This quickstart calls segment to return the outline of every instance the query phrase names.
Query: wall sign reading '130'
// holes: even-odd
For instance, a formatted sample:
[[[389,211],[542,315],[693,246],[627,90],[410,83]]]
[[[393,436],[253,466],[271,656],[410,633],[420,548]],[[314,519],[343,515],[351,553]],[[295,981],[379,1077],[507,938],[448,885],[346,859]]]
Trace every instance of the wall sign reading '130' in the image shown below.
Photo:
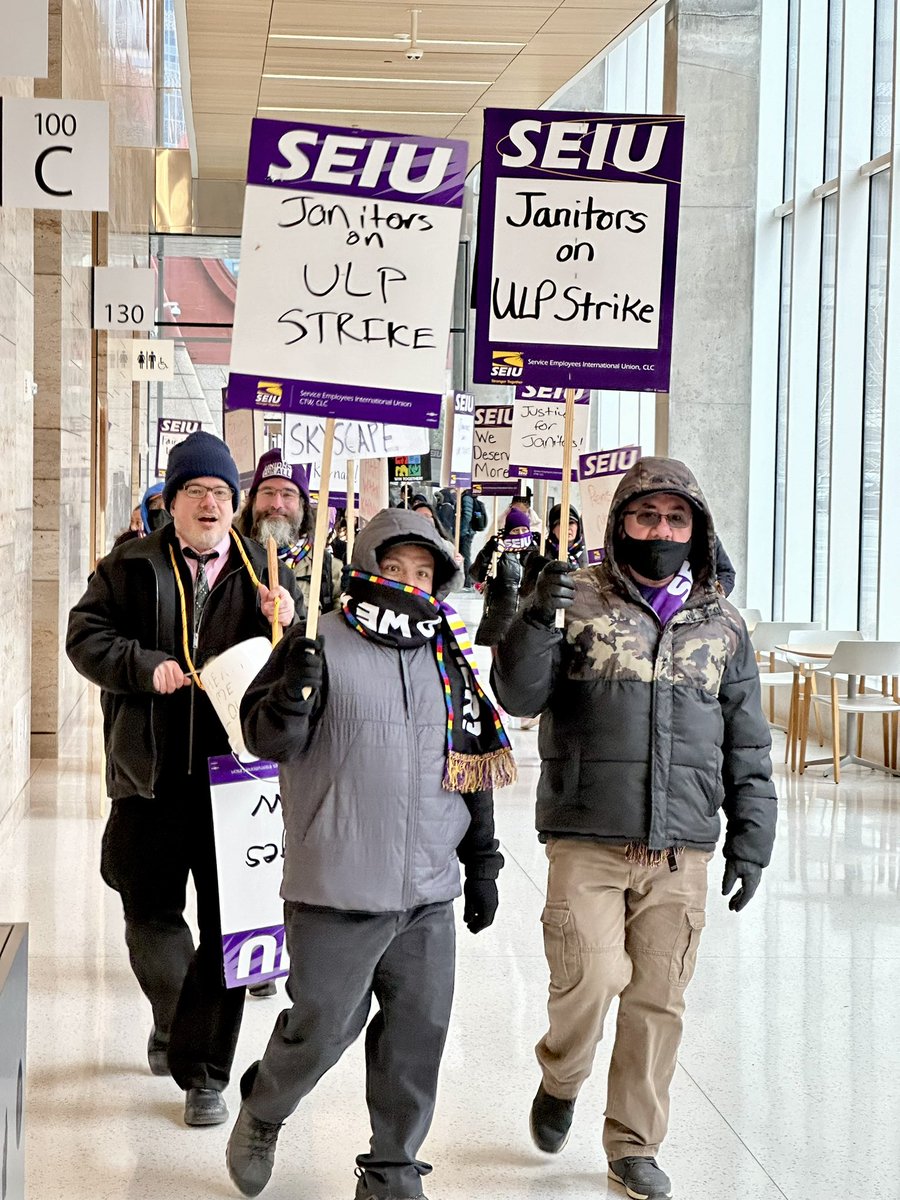
[[[2,184],[0,188],[0,206],[20,208],[101,211],[109,211],[109,108],[106,102],[57,99],[5,98],[0,102],[2,117]]]
[[[153,268],[94,268],[93,328],[100,330],[152,330],[156,329],[155,314],[155,298],[156,276]]]

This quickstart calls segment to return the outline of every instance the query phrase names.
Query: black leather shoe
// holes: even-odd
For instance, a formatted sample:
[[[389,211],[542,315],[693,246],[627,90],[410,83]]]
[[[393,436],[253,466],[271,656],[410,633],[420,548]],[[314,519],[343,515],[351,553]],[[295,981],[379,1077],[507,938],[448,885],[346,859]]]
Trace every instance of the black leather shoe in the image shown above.
[[[560,1099],[547,1093],[541,1083],[532,1104],[530,1119],[530,1130],[533,1141],[537,1148],[546,1153],[553,1154],[560,1153],[567,1143],[574,1114],[575,1100]]]
[[[221,1092],[215,1089],[201,1088],[191,1088],[186,1091],[184,1119],[186,1125],[193,1126],[217,1125],[225,1122],[228,1118],[228,1110]]]
[[[265,1188],[272,1174],[277,1140],[281,1125],[262,1121],[252,1116],[242,1103],[235,1125],[230,1135],[226,1151],[226,1164],[230,1178],[241,1193],[246,1196],[256,1196]]]
[[[273,979],[259,984],[248,987],[247,991],[249,995],[255,998],[269,998],[277,995],[277,988]]]
[[[168,1042],[159,1037],[154,1025],[151,1031],[148,1041],[147,1048],[148,1063],[152,1074],[156,1076],[168,1076],[170,1073],[167,1060]]]

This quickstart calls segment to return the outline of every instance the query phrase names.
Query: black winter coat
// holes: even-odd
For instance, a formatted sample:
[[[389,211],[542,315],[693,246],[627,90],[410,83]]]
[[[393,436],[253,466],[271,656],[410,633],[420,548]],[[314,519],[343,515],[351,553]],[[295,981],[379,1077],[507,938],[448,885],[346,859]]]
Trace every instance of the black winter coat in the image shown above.
[[[193,685],[163,696],[153,690],[153,671],[163,662],[172,658],[187,671],[183,647],[181,606],[168,548],[173,545],[186,596],[188,622],[192,616],[193,592],[190,573],[178,547],[173,525],[155,533],[123,544],[100,561],[83,596],[70,612],[66,651],[79,673],[100,686],[107,760],[107,790],[112,800],[136,795],[153,799],[159,786],[193,777],[207,784],[207,757],[230,752],[227,735],[205,693]],[[201,620],[195,664],[199,670],[206,661],[240,641],[272,632],[260,609],[258,593],[234,545],[210,593]],[[266,581],[266,552],[253,541],[241,540],[259,579]],[[297,601],[297,589],[292,572],[280,566],[279,581]]]
[[[500,553],[493,575],[489,574],[492,562],[501,540],[497,535],[488,540],[472,564],[470,574],[475,583],[485,583],[483,612],[475,637],[475,644],[491,646],[497,644],[506,633],[516,614],[523,573],[523,554],[515,551],[504,551]]]
[[[542,763],[537,795],[536,824],[541,836],[580,836],[634,847],[638,856],[679,846],[713,850],[720,832],[719,807],[724,807],[727,823],[724,853],[767,866],[774,840],[777,801],[771,773],[769,730],[761,709],[758,669],[744,622],[715,587],[715,537],[705,500],[688,469],[668,459],[642,459],[622,480],[611,509],[603,564],[575,572],[576,601],[566,612],[565,631],[545,627],[525,608],[498,647],[491,678],[499,702],[513,715],[542,715],[538,742]],[[614,537],[618,512],[641,493],[655,490],[684,494],[705,517],[694,518],[694,586],[686,604],[665,626],[615,560]]]

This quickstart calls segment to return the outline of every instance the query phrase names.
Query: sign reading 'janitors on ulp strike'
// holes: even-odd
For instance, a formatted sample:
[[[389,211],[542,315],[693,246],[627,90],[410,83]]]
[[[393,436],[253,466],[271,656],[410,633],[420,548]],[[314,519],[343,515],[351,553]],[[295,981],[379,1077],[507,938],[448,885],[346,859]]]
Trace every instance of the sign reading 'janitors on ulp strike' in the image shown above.
[[[466,160],[466,144],[450,140],[256,119],[252,131],[227,405],[409,425],[438,425],[443,398]]]
[[[475,381],[492,382],[491,368],[499,353],[522,353],[522,384],[644,391],[666,391],[669,382],[676,251],[683,140],[683,117],[616,115],[486,109],[479,222]]]

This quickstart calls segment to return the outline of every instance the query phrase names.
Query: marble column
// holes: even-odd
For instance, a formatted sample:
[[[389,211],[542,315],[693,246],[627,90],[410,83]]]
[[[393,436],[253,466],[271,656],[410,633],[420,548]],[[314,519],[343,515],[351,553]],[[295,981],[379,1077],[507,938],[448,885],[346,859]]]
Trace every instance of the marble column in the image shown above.
[[[761,0],[674,0],[667,23],[665,111],[685,114],[685,156],[679,240],[672,379],[667,413],[658,424],[658,432],[668,430],[668,454],[687,462],[697,475],[710,504],[717,529],[738,572],[733,601],[743,603],[746,587],[750,436],[752,310],[758,137]]]

